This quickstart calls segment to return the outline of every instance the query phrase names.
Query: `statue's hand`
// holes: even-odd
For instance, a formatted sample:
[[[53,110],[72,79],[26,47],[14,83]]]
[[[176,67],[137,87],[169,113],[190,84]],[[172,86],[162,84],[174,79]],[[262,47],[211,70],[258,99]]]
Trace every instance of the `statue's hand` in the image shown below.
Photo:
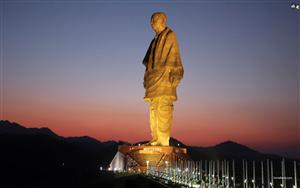
[[[177,87],[180,81],[180,77],[177,76],[173,74],[172,73],[171,71],[169,75],[169,80],[172,86]]]
[[[173,86],[177,87],[179,84],[180,80],[179,79],[175,79],[174,77],[174,80],[172,84]]]
[[[173,78],[172,74],[169,74],[169,81],[172,85],[174,81],[174,76]]]

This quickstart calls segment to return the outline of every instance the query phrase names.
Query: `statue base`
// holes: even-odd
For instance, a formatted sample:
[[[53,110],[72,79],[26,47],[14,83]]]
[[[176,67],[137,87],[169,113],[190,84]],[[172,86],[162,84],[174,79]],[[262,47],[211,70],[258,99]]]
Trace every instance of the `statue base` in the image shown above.
[[[140,173],[144,173],[148,170],[155,170],[160,171],[164,169],[177,166],[178,161],[190,159],[187,153],[187,149],[185,148],[169,146],[136,146],[122,145],[118,147],[118,152],[122,154],[125,159],[124,170],[129,171]]]

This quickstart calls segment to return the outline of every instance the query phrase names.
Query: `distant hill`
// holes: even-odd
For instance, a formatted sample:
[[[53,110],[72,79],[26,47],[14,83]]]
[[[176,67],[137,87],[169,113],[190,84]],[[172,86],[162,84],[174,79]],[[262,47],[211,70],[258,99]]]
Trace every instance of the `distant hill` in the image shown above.
[[[99,155],[99,159],[106,158],[101,163],[102,165],[107,166],[111,160],[117,150],[118,145],[124,144],[131,145],[131,144],[127,142],[123,141],[118,142],[114,141],[102,142],[88,136],[74,137],[63,137],[58,135],[48,128],[27,128],[17,123],[12,122],[5,120],[7,121],[0,121],[0,136],[8,138],[16,136],[25,138],[46,139],[50,142],[56,142],[57,144],[66,145],[77,148],[79,150],[84,150],[87,152],[91,152]],[[188,153],[193,160],[208,159],[246,159],[253,160],[274,159],[278,160],[282,158],[281,156],[269,154],[264,154],[254,150],[246,146],[237,143],[233,141],[226,141],[217,145],[208,147],[188,146],[172,137],[169,142],[171,146],[181,147],[185,147],[188,149]],[[132,144],[133,145],[144,144],[148,142],[146,141],[136,143]],[[113,151],[115,153],[109,153],[109,151]],[[23,146],[26,142],[22,142]]]
[[[107,168],[117,151],[119,145],[125,144],[132,145],[125,141],[114,141],[102,142],[88,136],[74,137],[63,137],[58,135],[48,128],[27,128],[17,123],[0,120],[0,177],[6,181],[0,181],[0,187],[12,187],[11,185],[18,187],[69,187],[76,188],[96,180],[99,178],[99,167]],[[254,160],[263,160],[270,159],[280,165],[281,156],[260,153],[248,147],[232,141],[228,141],[209,147],[204,147],[188,146],[172,137],[170,140],[170,146],[183,147],[187,148],[188,154],[192,160],[236,160],[237,165],[241,166],[241,159]],[[146,143],[147,141],[132,144],[135,145]],[[287,166],[287,168],[292,168],[292,166]]]
[[[101,166],[106,167],[110,162],[117,151],[119,143],[114,141],[102,142],[87,136],[79,137],[63,137],[56,134],[48,128],[26,128],[19,124],[7,121],[0,121],[0,180],[0,187],[20,187],[24,188],[43,187],[73,187],[71,188],[81,187],[96,179],[99,175],[99,169]]]

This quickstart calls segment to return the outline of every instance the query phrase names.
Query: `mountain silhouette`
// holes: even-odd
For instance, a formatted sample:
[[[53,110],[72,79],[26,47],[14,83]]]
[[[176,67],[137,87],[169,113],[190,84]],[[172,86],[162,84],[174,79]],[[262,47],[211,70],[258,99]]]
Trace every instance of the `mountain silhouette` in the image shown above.
[[[122,144],[133,145],[144,144],[149,141],[142,141],[137,143],[131,144],[127,142],[123,141],[115,142],[117,141],[112,141],[102,142],[88,136],[74,137],[63,137],[58,135],[48,128],[27,128],[17,123],[4,120],[0,120],[0,135],[8,137],[11,136],[35,136],[40,139],[44,136],[48,137],[49,142],[55,142],[59,141],[60,143],[69,144],[73,147],[79,148],[91,152],[106,150],[113,147],[113,151],[117,151],[117,146]],[[254,150],[244,145],[229,140],[214,146],[207,147],[189,146],[186,145],[180,141],[172,137],[170,139],[170,146],[180,147],[184,147],[188,149],[188,153],[192,159],[196,160],[203,159],[247,159],[257,160],[270,158],[274,159],[278,159],[282,158],[281,156],[268,154],[264,154]],[[107,155],[111,156],[114,154],[109,154],[106,152],[101,152],[102,156]],[[109,159],[102,163],[105,167],[110,161]]]
[[[6,120],[1,120],[0,123],[0,134],[6,134],[23,135],[46,135],[56,137],[58,137],[58,135],[48,128],[44,127],[40,128],[26,128],[22,126],[17,123],[12,122],[12,123]]]
[[[0,187],[74,187],[83,187],[101,178],[110,178],[104,174],[99,175],[99,171],[100,167],[107,168],[117,151],[119,145],[136,145],[146,143],[147,141],[131,144],[125,141],[112,141],[102,142],[88,136],[74,137],[64,137],[58,135],[48,128],[27,128],[19,124],[5,120],[0,120],[0,148],[1,152],[0,159],[0,177],[5,180],[0,182]],[[277,155],[265,154],[256,151],[246,146],[237,143],[233,141],[227,141],[214,146],[206,147],[188,146],[174,138],[170,138],[170,146],[187,148],[188,154],[192,160],[237,160],[236,165],[241,165],[241,159],[254,160],[263,160],[270,159],[279,164],[282,157]]]
[[[266,155],[252,149],[246,146],[237,143],[232,141],[228,141],[209,147],[189,147],[189,151],[194,158],[211,159],[217,160],[220,159],[244,159],[259,160],[266,159],[271,156],[270,155]],[[271,155],[272,157],[277,159],[281,157],[275,155]]]

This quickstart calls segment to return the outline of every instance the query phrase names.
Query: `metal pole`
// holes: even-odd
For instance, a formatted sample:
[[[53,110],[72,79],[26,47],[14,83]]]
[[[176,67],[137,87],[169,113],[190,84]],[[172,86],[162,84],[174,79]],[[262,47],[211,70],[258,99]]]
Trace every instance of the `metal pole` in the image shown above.
[[[261,170],[262,184],[262,188],[264,188],[264,174],[263,165],[263,161],[261,161]]]
[[[227,161],[227,177],[226,175],[227,181],[227,187],[229,188],[230,184],[229,177],[230,177],[229,170],[229,161]]]
[[[243,185],[243,188],[245,188],[245,164],[243,159],[242,163],[243,175],[243,181],[242,179],[243,183],[242,181]]]
[[[196,175],[196,180],[199,181],[200,179],[200,175],[199,177],[200,172],[199,171],[199,165],[200,167],[199,163],[200,165],[200,161],[196,161],[195,163],[196,167],[195,171]]]
[[[281,186],[282,188],[284,183],[283,180],[284,182],[283,178],[284,174],[283,170],[284,172],[283,167],[283,160],[282,158],[281,165],[281,175],[282,177]]]
[[[205,160],[205,168],[204,172],[205,176],[205,181],[207,181],[207,160]]]
[[[213,174],[212,172],[213,184],[215,184],[215,161],[213,161],[212,164]]]
[[[233,179],[233,187],[235,188],[235,168],[234,159],[232,164],[233,172],[233,177],[232,175]]]
[[[200,180],[202,183],[202,159],[200,162]]]
[[[246,188],[248,188],[248,173],[247,160],[246,161]]]
[[[255,188],[255,182],[256,184],[255,175],[255,161],[253,159],[253,188]]]
[[[273,169],[273,161],[271,161],[271,187],[273,188],[274,186],[274,182]]]
[[[286,177],[285,164],[285,158],[283,161],[283,166],[284,174],[283,178],[284,176],[284,188],[286,188]]]
[[[209,183],[209,187],[211,187],[211,161],[209,161],[209,174],[208,178],[210,179],[208,179]]]
[[[222,169],[222,185],[224,188],[224,182],[225,184],[224,179],[224,160],[221,161]]]
[[[217,183],[219,186],[220,182],[220,178],[219,173],[220,171],[219,160],[217,160]]]
[[[282,177],[281,182],[281,187],[283,187],[283,158],[281,161],[281,179]]]
[[[227,172],[227,162],[228,161],[224,160],[224,178],[226,188],[227,186],[227,178],[226,180]]]
[[[267,159],[267,188],[270,188],[270,181],[269,168],[269,159]]]
[[[296,166],[296,162],[294,159],[294,173],[295,183],[294,184],[295,188],[297,188],[297,171]]]

